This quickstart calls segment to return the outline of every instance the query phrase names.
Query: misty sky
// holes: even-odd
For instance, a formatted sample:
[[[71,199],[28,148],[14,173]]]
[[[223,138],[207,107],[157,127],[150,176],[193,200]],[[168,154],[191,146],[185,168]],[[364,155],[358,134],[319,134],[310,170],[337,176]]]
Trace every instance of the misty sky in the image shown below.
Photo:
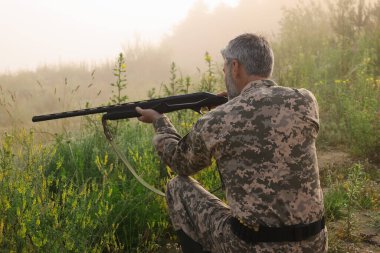
[[[0,0],[0,73],[29,69],[33,69],[39,66],[47,64],[59,64],[84,62],[89,63],[101,63],[110,59],[114,59],[126,43],[138,40],[151,43],[159,43],[160,39],[171,31],[172,27],[185,18],[187,13],[197,0],[52,0]],[[216,6],[223,3],[233,6],[237,5],[238,0],[203,0],[211,10]]]

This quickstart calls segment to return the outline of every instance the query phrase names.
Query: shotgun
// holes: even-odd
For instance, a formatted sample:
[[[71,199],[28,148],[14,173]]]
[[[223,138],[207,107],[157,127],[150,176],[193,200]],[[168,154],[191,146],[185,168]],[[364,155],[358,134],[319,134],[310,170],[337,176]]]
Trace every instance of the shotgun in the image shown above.
[[[191,109],[201,114],[201,109],[206,107],[211,108],[226,103],[228,99],[226,97],[204,92],[196,92],[198,93],[193,93],[181,95],[177,95],[154,99],[120,104],[107,106],[70,111],[63,112],[43,115],[33,116],[31,121],[37,122],[72,117],[89,115],[93,114],[104,113],[103,120],[114,120],[130,118],[141,116],[135,109],[138,106],[144,109],[153,109],[160,113],[166,113],[184,109]]]

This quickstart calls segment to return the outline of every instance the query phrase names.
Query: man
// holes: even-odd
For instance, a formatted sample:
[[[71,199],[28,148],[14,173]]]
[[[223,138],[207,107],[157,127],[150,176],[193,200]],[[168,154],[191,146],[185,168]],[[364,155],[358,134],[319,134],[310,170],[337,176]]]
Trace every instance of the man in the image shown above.
[[[199,119],[189,133],[181,138],[167,117],[153,110],[136,108],[141,115],[140,121],[153,124],[156,132],[154,143],[157,152],[167,165],[179,175],[168,183],[166,194],[169,212],[173,225],[176,230],[184,252],[321,252],[327,252],[327,236],[323,216],[323,197],[319,179],[315,142],[319,128],[319,120],[317,103],[312,93],[304,89],[295,89],[279,86],[270,80],[273,64],[273,52],[265,38],[252,34],[243,34],[230,41],[227,47],[222,52],[225,61],[224,68],[226,87],[229,100],[226,104],[219,106]],[[190,176],[211,164],[212,157],[216,161],[226,193],[227,205],[203,188]]]

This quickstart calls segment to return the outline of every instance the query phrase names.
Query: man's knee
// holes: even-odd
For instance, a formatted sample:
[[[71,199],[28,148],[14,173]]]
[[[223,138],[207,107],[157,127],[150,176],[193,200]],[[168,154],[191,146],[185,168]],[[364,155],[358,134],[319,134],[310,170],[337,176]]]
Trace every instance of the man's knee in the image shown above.
[[[178,191],[182,189],[184,184],[188,177],[181,176],[177,176],[173,178],[167,183],[166,196],[167,200],[168,198],[172,198],[174,197],[173,195],[177,193],[178,195]]]
[[[173,178],[167,183],[166,195],[167,205],[168,203],[169,207],[172,205],[176,202],[181,201],[182,196],[181,198],[183,192],[189,190],[190,186],[192,185],[191,178],[186,176],[177,176]]]

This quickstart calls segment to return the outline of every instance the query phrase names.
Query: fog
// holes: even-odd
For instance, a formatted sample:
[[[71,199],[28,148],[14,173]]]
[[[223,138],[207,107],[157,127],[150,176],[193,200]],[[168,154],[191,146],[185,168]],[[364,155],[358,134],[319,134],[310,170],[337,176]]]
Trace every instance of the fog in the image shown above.
[[[173,25],[184,19],[189,9],[196,0],[162,0],[158,1],[146,0],[133,1],[129,0],[114,0],[110,1],[98,0],[68,0],[64,1],[56,0],[47,1],[43,0],[0,0],[0,53],[2,60],[0,64],[0,73],[9,71],[13,72],[18,70],[33,69],[41,65],[50,65],[83,62],[87,64],[98,64],[114,58],[122,49],[121,45],[138,37],[152,44],[157,45],[165,35],[170,34]],[[222,2],[232,5],[239,0],[207,0],[207,7],[211,9]]]
[[[240,0],[239,5],[233,8],[223,5],[220,6],[211,12],[207,11],[206,6],[200,2],[195,5],[188,14],[186,19],[173,29],[173,35],[164,39],[161,46],[171,48],[172,55],[172,59],[185,69],[190,71],[195,66],[200,66],[202,59],[202,55],[207,51],[218,60],[220,60],[220,50],[225,47],[229,40],[242,33],[252,32],[261,34],[269,38],[274,37],[278,30],[281,17],[284,9],[294,6],[299,1],[295,0]]]
[[[125,91],[129,101],[146,99],[149,90],[153,88],[159,89],[164,84],[169,82],[171,64],[175,61],[178,71],[177,75],[190,76],[193,82],[199,82],[200,73],[207,68],[204,58],[205,51],[210,53],[213,63],[221,65],[222,61],[220,54],[220,50],[225,47],[229,40],[242,33],[250,32],[264,35],[271,41],[275,41],[279,35],[282,18],[286,9],[291,9],[298,5],[315,3],[315,1],[283,0],[239,0],[237,5],[227,4],[227,0],[224,4],[214,5],[213,9],[205,1],[198,1],[179,19],[162,34],[159,40],[154,41],[145,36],[136,35],[120,42],[120,45],[114,47],[105,42],[103,46],[107,49],[98,55],[106,57],[101,63],[95,64],[90,61],[74,61],[69,64],[64,62],[51,64],[46,63],[37,67],[34,71],[26,70],[10,73],[0,74],[0,109],[3,116],[0,120],[1,125],[22,125],[29,124],[33,115],[83,108],[87,102],[92,106],[97,106],[108,103],[113,93],[110,84],[116,81],[113,71],[117,57],[120,52],[124,53],[126,61],[126,72],[127,86]],[[84,35],[75,41],[75,38],[69,40],[72,45],[79,45],[86,52],[97,51],[82,40]],[[26,61],[31,57],[39,57],[38,49],[30,48],[30,53],[22,53]],[[79,50],[61,49],[59,44],[53,45],[57,54],[64,54],[68,50],[73,55]],[[90,24],[96,17],[96,13],[82,15]],[[159,29],[155,24],[156,16],[152,16],[148,23],[152,26],[149,30]],[[75,17],[71,25],[75,29],[84,32],[80,27],[75,28]],[[29,39],[31,44],[35,38],[29,31]],[[112,14],[113,6],[108,6],[106,11]],[[62,10],[61,15],[67,11],[68,15],[74,15],[68,10]],[[147,19],[152,10],[144,14]],[[304,34],[298,34],[296,39],[302,38]],[[108,49],[112,56],[105,56]],[[154,12],[159,12],[160,8],[156,6]],[[122,22],[116,18],[111,22]],[[170,11],[175,11],[176,4]],[[166,12],[162,9],[161,17]],[[126,27],[134,24],[125,23]],[[48,22],[46,17],[40,18]],[[93,39],[95,44],[97,34]],[[54,37],[56,33],[48,35]],[[28,10],[23,8],[22,13]],[[147,4],[147,0],[141,1]],[[165,3],[172,0],[164,0]]]

